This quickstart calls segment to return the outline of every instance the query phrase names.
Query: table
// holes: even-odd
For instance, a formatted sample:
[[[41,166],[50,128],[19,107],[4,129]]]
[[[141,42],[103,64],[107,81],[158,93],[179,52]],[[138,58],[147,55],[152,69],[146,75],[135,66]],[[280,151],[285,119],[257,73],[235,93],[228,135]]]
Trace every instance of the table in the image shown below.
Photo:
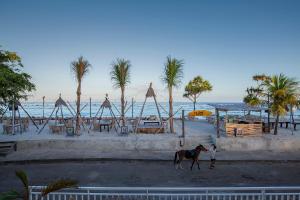
[[[109,130],[109,126],[112,124],[108,122],[109,123],[101,123],[99,124],[100,130],[101,133],[102,131],[102,126],[105,130],[106,127],[109,133],[110,128]]]
[[[39,123],[39,125],[43,124],[44,120],[44,118],[33,118],[33,120],[35,123],[36,121],[38,125]]]
[[[160,122],[156,121],[144,121],[144,125],[147,126],[159,126]]]
[[[51,125],[52,127],[52,132],[54,133],[58,133],[63,132],[64,128],[65,128],[65,124],[54,124],[56,125]]]

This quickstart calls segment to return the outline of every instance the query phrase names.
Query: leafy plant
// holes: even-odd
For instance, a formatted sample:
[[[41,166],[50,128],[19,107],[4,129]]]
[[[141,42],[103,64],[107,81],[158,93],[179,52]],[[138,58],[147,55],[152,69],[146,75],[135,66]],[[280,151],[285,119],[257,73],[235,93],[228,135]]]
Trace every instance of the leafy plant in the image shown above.
[[[170,128],[170,132],[173,133],[174,133],[173,117],[173,87],[179,87],[181,83],[183,76],[183,60],[179,60],[170,56],[168,56],[165,64],[163,73],[162,77],[162,81],[166,84],[168,90],[169,96],[169,114]]]
[[[112,68],[110,73],[111,77],[111,79],[115,88],[120,88],[121,90],[121,112],[122,124],[124,127],[125,123],[124,119],[125,111],[125,88],[130,82],[130,74],[131,64],[129,60],[121,59],[122,58],[117,58],[112,64]]]
[[[13,190],[0,194],[0,200],[14,200],[22,198],[24,200],[29,200],[30,191],[28,178],[25,172],[21,170],[20,171],[16,171],[16,175],[21,181],[23,185],[23,190],[21,193],[16,191],[17,190]],[[54,181],[49,184],[44,188],[42,189],[41,193],[41,197],[44,197],[48,195],[49,193],[57,191],[63,189],[77,187],[78,183],[76,180],[68,179],[61,179]]]
[[[22,72],[23,66],[21,62],[21,58],[14,52],[6,51],[0,49],[0,104],[5,105],[3,104],[12,103],[10,102],[22,99],[27,99],[27,93],[35,90],[35,85],[31,81],[31,77],[28,73]]]
[[[77,87],[76,96],[77,94],[76,109],[77,107],[76,114],[76,127],[75,132],[77,135],[80,129],[80,103],[82,79],[87,75],[91,67],[91,64],[81,56],[76,60],[71,63],[71,72],[73,73],[78,85]]]
[[[185,86],[185,92],[183,96],[187,98],[193,102],[193,108],[195,111],[195,107],[197,100],[199,97],[203,92],[207,92],[212,90],[212,86],[209,81],[203,79],[201,76],[197,76],[192,80]]]

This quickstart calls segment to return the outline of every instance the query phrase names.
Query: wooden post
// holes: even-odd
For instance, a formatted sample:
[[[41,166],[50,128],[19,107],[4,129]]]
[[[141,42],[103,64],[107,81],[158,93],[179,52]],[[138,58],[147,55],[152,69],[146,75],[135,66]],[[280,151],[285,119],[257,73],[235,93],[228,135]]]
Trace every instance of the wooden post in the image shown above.
[[[134,114],[133,113],[134,110],[133,107],[134,102],[133,101],[133,97],[132,99],[132,109],[131,107],[132,111],[132,119]]]
[[[43,117],[42,115],[44,121],[44,106],[45,100],[45,96],[42,97],[43,103]]]
[[[185,138],[185,123],[184,110],[182,110],[182,137]]]
[[[15,132],[15,103],[13,99],[12,106],[12,134],[16,133]]]
[[[270,95],[268,92],[267,106],[268,104],[268,132],[270,133],[271,130],[270,125]]]
[[[91,96],[89,100],[90,100],[90,119],[92,117],[91,112]]]
[[[217,136],[219,139],[220,135],[220,131],[219,128],[220,130],[219,117],[219,111],[220,110],[216,109],[216,113],[217,127]]]

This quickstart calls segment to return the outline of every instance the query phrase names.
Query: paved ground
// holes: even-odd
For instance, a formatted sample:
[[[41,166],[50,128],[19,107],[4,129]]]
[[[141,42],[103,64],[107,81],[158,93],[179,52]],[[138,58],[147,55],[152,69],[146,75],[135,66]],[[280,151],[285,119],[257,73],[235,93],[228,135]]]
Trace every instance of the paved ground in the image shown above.
[[[120,151],[100,152],[96,150],[85,149],[81,150],[67,149],[54,149],[45,148],[37,150],[36,149],[30,150],[13,152],[9,154],[5,157],[0,157],[0,163],[4,163],[18,161],[23,161],[30,160],[28,161],[65,160],[100,160],[106,159],[128,160],[126,159],[135,160],[151,160],[170,161],[174,159],[174,155],[175,151],[126,151],[124,150]],[[287,152],[273,151],[231,151],[229,152],[225,151],[217,152],[216,156],[218,160],[227,161],[300,161],[300,151]],[[209,153],[205,152],[201,152],[199,159],[203,160],[210,160]]]
[[[242,161],[236,162],[224,161],[217,163],[215,170],[208,169],[209,162],[205,161],[201,161],[201,171],[196,168],[192,171],[188,170],[190,163],[186,161],[183,165],[186,169],[182,170],[176,170],[171,161],[124,161],[117,160],[113,161],[96,161],[74,162],[38,163],[16,164],[0,164],[0,191],[4,191],[10,188],[21,187],[20,181],[15,178],[14,171],[18,169],[25,170],[28,174],[31,185],[43,185],[48,183],[52,180],[62,177],[66,177],[79,180],[81,186],[174,186],[265,186],[277,185],[275,186],[300,185],[300,162],[248,162]]]

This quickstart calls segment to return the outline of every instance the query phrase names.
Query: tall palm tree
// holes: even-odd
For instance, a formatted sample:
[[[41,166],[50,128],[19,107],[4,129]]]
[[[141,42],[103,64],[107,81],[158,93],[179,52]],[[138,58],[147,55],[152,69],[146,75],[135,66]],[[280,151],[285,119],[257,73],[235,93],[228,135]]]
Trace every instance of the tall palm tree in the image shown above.
[[[121,90],[121,114],[122,124],[124,127],[125,123],[124,117],[125,113],[125,96],[124,98],[125,92],[125,88],[130,82],[130,74],[131,64],[129,60],[121,59],[122,58],[117,58],[112,64],[112,68],[110,73],[111,77],[111,79],[115,88],[120,88]]]
[[[174,133],[173,119],[173,87],[179,87],[180,84],[183,77],[183,60],[179,60],[175,58],[171,58],[171,56],[168,56],[165,64],[163,73],[162,78],[162,80],[167,86],[169,94],[169,112],[170,132],[173,133]]]
[[[76,93],[77,97],[76,106],[77,107],[76,112],[76,127],[75,132],[77,135],[80,129],[80,104],[81,90],[82,80],[86,75],[89,71],[91,67],[91,64],[85,59],[81,56],[78,59],[72,62],[71,63],[71,72],[73,73],[78,84]]]
[[[278,131],[278,127],[279,117],[282,116],[286,115],[289,106],[291,102],[293,102],[296,97],[299,93],[298,92],[299,86],[299,82],[292,78],[290,78],[282,74],[278,75],[275,75],[271,77],[268,81],[265,81],[265,84],[270,95],[271,101],[272,101],[271,106],[271,111],[276,117],[274,132],[275,136],[276,135]]]

